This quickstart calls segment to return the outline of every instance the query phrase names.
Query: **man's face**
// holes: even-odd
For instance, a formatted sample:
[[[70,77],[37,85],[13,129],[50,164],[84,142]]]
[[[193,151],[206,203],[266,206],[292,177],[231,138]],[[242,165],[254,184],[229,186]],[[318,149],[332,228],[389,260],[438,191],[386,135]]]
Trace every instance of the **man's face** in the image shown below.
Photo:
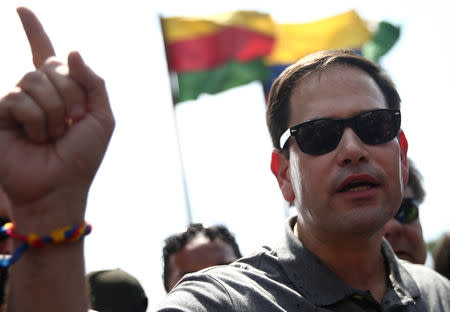
[[[402,181],[401,150],[397,139],[381,145],[368,145],[362,142],[352,129],[346,128],[336,149],[323,155],[309,155],[300,151],[293,138],[290,138],[290,158],[287,178],[295,196],[295,202],[299,215],[300,226],[317,238],[342,238],[346,237],[353,238],[357,235],[371,235],[378,231],[381,236],[381,231],[385,223],[392,218],[400,204],[402,195]],[[387,107],[384,96],[375,82],[368,74],[356,68],[337,65],[321,75],[315,74],[301,82],[301,87],[294,90],[291,96],[291,111],[289,127],[313,119],[328,117],[339,118],[348,118],[360,112]]]
[[[418,264],[424,264],[426,260],[426,245],[423,237],[421,224],[419,218],[411,222],[403,224],[398,221],[394,218],[390,219],[384,227],[385,234],[384,235],[391,245],[397,257]],[[414,198],[414,194],[408,185],[405,189],[405,198]]]
[[[202,234],[198,234],[181,249],[169,257],[169,268],[168,283],[169,289],[172,289],[181,278],[185,275],[215,265],[228,264],[238,259],[237,258],[232,247],[219,238],[216,238],[212,241],[206,236]]]

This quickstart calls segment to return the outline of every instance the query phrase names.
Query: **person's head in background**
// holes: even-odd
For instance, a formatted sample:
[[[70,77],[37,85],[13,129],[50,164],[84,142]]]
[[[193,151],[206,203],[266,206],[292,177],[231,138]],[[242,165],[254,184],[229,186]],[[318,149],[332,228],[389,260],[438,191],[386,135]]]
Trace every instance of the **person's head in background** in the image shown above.
[[[446,232],[448,233],[444,233],[435,246],[432,253],[434,262],[434,268],[437,272],[450,279],[450,232]]]
[[[90,302],[90,308],[100,312],[121,312],[125,311],[130,312],[146,312],[148,304],[148,299],[141,285],[137,279],[128,273],[120,269],[115,269],[113,270],[108,270],[94,271],[87,274],[86,278],[88,286],[88,295]]]
[[[401,259],[409,261],[418,264],[425,264],[427,255],[426,244],[423,237],[419,214],[419,205],[425,200],[425,192],[422,183],[422,177],[412,160],[408,158],[409,170],[408,181],[406,185],[404,195],[401,206],[396,216],[389,221],[384,228],[385,232],[385,236],[391,245],[396,255]]]
[[[184,275],[201,270],[201,269],[216,265],[228,264],[236,260],[241,257],[241,253],[234,237],[225,226],[219,225],[205,228],[202,224],[196,223],[189,226],[186,231],[171,236],[166,239],[163,249],[163,259],[164,263],[163,278],[165,290],[169,292]]]

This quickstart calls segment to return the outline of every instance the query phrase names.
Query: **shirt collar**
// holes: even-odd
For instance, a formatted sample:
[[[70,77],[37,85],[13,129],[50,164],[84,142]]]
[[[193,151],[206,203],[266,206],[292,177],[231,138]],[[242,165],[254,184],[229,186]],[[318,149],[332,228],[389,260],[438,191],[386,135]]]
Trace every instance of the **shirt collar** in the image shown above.
[[[314,254],[302,245],[293,232],[293,227],[297,219],[295,216],[287,220],[285,227],[285,238],[283,242],[276,250],[280,264],[288,277],[303,296],[313,303],[320,306],[326,306],[342,300],[354,294],[367,294],[369,291],[360,291],[348,285],[338,277]],[[389,277],[394,290],[403,302],[409,301],[420,295],[418,287],[408,272],[399,264],[398,260],[387,242],[383,237],[382,246],[382,252],[388,264],[390,271]]]
[[[392,286],[395,291],[402,302],[409,301],[420,296],[420,292],[418,287],[416,283],[410,274],[405,268],[396,256],[394,252],[389,244],[385,238],[383,238],[382,245],[382,252],[389,266],[389,272],[390,270],[389,278]]]

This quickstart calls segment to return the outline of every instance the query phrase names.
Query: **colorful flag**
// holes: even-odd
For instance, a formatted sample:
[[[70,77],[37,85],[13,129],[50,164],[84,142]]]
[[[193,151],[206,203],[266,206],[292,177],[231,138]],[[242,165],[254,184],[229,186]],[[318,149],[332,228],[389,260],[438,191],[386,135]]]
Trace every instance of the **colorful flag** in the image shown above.
[[[214,94],[256,80],[266,80],[269,71],[261,59],[272,51],[274,40],[274,23],[270,15],[251,11],[237,11],[219,15],[200,18],[175,17],[161,19],[169,71],[176,74],[175,82],[178,86],[173,86],[174,99],[175,103],[188,100],[195,99],[202,93]]]
[[[382,56],[390,50],[399,38],[400,28],[382,21],[374,32],[369,29],[368,23],[361,18],[354,9],[344,13],[312,22],[297,24],[276,24],[269,15],[253,11],[237,11],[218,15],[199,18],[187,17],[162,18],[162,26],[166,49],[168,65],[172,80],[172,92],[175,103],[195,99],[202,93],[215,94],[228,89],[257,80],[262,81],[266,98],[273,82],[285,68],[310,53],[321,50],[346,48],[353,49],[374,62],[378,62]]]
[[[365,21],[353,10],[341,14],[309,23],[295,24],[277,24],[275,32],[276,40],[274,48],[271,54],[265,58],[265,62],[269,68],[270,73],[268,78],[264,83],[264,90],[267,95],[273,82],[284,69],[301,58],[313,52],[329,49],[349,48],[357,50],[361,50],[362,45],[371,38],[372,34],[368,28]]]

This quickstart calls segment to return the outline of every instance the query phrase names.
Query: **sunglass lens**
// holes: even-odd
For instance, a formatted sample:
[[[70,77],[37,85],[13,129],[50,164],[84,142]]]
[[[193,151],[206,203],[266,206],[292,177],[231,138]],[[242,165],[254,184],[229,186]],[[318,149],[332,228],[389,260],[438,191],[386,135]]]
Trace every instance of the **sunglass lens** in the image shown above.
[[[418,203],[414,200],[410,198],[404,198],[402,201],[401,207],[395,217],[399,222],[405,224],[405,223],[409,223],[417,219],[419,214],[418,209]]]
[[[319,119],[303,124],[298,130],[296,138],[298,144],[301,150],[305,153],[313,155],[319,155],[327,153],[335,149],[339,142],[342,135],[343,129],[339,121],[330,119]]]
[[[418,217],[418,205],[412,199],[406,207],[405,212],[406,210],[406,215],[405,222],[408,223],[413,221],[417,219]]]
[[[396,137],[400,126],[399,122],[399,118],[393,111],[389,110],[374,110],[376,111],[371,111],[361,114],[355,121],[355,130],[361,140],[367,144],[375,145],[387,143]]]

